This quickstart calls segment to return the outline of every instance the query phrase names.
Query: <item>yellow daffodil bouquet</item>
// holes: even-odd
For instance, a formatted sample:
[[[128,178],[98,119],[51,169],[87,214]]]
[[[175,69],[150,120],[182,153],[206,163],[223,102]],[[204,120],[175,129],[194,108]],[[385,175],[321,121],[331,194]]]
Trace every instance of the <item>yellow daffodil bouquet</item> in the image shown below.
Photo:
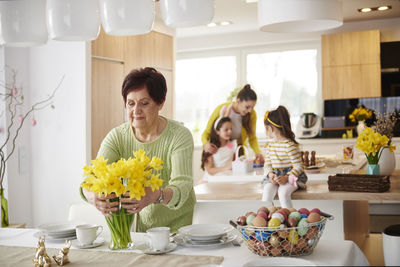
[[[133,158],[126,159],[122,158],[116,162],[108,164],[106,159],[101,156],[91,161],[91,165],[85,165],[84,170],[85,177],[81,187],[96,193],[100,196],[107,196],[115,192],[116,198],[109,201],[119,201],[119,208],[117,212],[113,212],[111,218],[105,217],[111,233],[110,249],[119,249],[126,248],[131,241],[130,231],[134,218],[134,214],[128,213],[125,209],[121,208],[121,199],[123,195],[129,194],[129,198],[133,198],[139,200],[145,195],[145,188],[150,187],[153,192],[161,187],[163,180],[159,178],[163,162],[160,158],[156,157],[149,158],[146,154],[144,150],[139,150],[133,153]]]
[[[372,115],[372,111],[368,109],[361,106],[356,108],[355,108],[351,114],[349,116],[349,120],[350,118],[351,122],[362,121],[367,119],[371,117]]]
[[[363,131],[357,138],[356,144],[356,148],[357,148],[364,152],[367,158],[368,164],[378,164],[382,152],[382,148],[389,146],[391,153],[396,147],[392,144],[389,145],[389,139],[386,135],[382,135],[378,132],[374,132],[371,127],[366,127]]]

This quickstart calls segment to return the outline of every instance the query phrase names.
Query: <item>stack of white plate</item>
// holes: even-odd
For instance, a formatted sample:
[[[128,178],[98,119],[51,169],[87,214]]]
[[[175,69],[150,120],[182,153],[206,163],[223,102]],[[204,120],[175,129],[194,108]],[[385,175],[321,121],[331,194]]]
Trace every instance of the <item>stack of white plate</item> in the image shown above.
[[[46,240],[63,241],[65,240],[76,239],[76,233],[75,228],[77,224],[78,223],[71,222],[67,222],[65,223],[53,223],[40,225],[38,228],[40,231],[36,233],[35,234],[36,237],[45,235]]]
[[[231,242],[238,236],[233,233],[234,228],[228,224],[195,224],[187,226],[181,227],[178,234],[174,237],[174,241],[179,245],[196,247],[213,246],[226,244]]]

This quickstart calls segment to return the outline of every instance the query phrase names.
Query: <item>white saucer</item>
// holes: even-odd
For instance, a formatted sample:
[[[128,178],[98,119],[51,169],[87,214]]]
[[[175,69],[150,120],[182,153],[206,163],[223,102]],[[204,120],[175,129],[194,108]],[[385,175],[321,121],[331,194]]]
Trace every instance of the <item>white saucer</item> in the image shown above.
[[[70,236],[58,237],[60,236],[51,236],[41,231],[39,231],[33,234],[33,236],[37,238],[39,238],[41,236],[45,236],[45,240],[51,242],[64,242],[66,240],[71,240],[76,239],[76,235],[74,234]]]
[[[78,240],[76,240],[72,241],[72,246],[78,248],[83,249],[94,248],[103,245],[105,242],[104,238],[98,237],[93,243],[88,245],[84,245],[80,244]]]
[[[177,248],[177,244],[173,243],[169,243],[166,248],[165,250],[155,250],[148,246],[148,244],[141,244],[133,247],[133,249],[139,250],[145,254],[153,255],[164,254],[172,251],[176,249]]]

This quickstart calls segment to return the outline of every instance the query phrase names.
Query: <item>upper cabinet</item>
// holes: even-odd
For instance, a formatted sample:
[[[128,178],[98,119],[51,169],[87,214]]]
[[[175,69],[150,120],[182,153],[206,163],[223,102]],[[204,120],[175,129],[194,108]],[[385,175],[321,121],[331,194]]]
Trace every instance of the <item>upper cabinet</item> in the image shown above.
[[[166,100],[159,114],[169,118],[173,118],[174,64],[174,37],[163,33],[153,31],[147,34],[132,36],[113,36],[105,34],[103,29],[98,38],[92,42],[92,80],[91,103],[91,118],[92,158],[95,158],[102,141],[108,132],[113,128],[121,124],[125,121],[125,114],[124,103],[121,94],[121,88],[124,77],[133,69],[145,67],[153,67],[162,73],[166,79],[168,91]]]
[[[381,91],[380,53],[380,34],[379,30],[371,30],[373,31],[354,32],[331,34],[322,36],[322,95],[324,100],[331,99],[339,99],[369,97],[381,97]]]

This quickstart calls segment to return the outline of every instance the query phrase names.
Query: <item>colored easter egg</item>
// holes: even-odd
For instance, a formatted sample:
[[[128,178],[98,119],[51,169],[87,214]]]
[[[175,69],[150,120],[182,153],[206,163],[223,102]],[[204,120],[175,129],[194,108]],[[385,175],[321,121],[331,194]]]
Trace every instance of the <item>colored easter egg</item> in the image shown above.
[[[281,223],[285,221],[285,219],[283,215],[280,213],[276,212],[272,214],[271,218],[277,218],[279,219]]]
[[[268,227],[279,227],[281,223],[280,219],[275,217],[276,218],[271,218],[271,219],[268,223]]]
[[[252,223],[255,227],[266,227],[267,223],[265,218],[264,220],[264,218],[260,216],[256,216],[253,220]]]
[[[265,220],[268,220],[268,216],[266,212],[264,211],[258,211],[257,216],[263,217]]]
[[[269,239],[268,241],[270,245],[271,244],[274,248],[275,247],[279,246],[280,242],[280,241],[279,237],[275,234],[272,234]]]
[[[297,211],[300,212],[302,214],[306,214],[307,216],[311,213],[310,212],[308,209],[304,208],[301,208]]]
[[[296,227],[298,223],[298,222],[297,218],[293,217],[291,217],[288,219],[288,223],[290,227]]]
[[[308,223],[306,218],[303,218],[299,221],[298,226],[298,234],[301,236],[305,236],[308,231]]]
[[[245,216],[241,216],[237,219],[237,223],[242,226],[246,225],[246,217]]]
[[[269,211],[267,207],[263,206],[264,207],[260,207],[257,212],[258,214],[260,211],[264,211],[268,216],[269,212]]]
[[[297,219],[297,221],[300,221],[302,217],[301,218],[301,214],[297,211],[296,212],[292,212],[289,214],[289,218],[293,217]]]
[[[286,208],[281,208],[280,211],[282,211],[288,216],[290,214],[290,210]]]
[[[310,213],[316,213],[321,214],[321,211],[317,208],[315,208],[311,210]]]
[[[291,229],[289,233],[288,239],[290,243],[293,243],[291,244],[296,245],[298,242],[299,237],[297,231],[295,229]]]
[[[255,216],[251,214],[247,216],[246,221],[247,225],[252,225],[253,221],[255,217]]]
[[[273,231],[261,231],[257,230],[256,232],[255,230],[255,238],[260,241],[263,241],[261,242],[267,241],[270,236],[272,232]]]
[[[321,219],[321,218],[320,214],[316,213],[310,213],[310,214],[307,219],[308,222],[311,223],[319,222]]]

